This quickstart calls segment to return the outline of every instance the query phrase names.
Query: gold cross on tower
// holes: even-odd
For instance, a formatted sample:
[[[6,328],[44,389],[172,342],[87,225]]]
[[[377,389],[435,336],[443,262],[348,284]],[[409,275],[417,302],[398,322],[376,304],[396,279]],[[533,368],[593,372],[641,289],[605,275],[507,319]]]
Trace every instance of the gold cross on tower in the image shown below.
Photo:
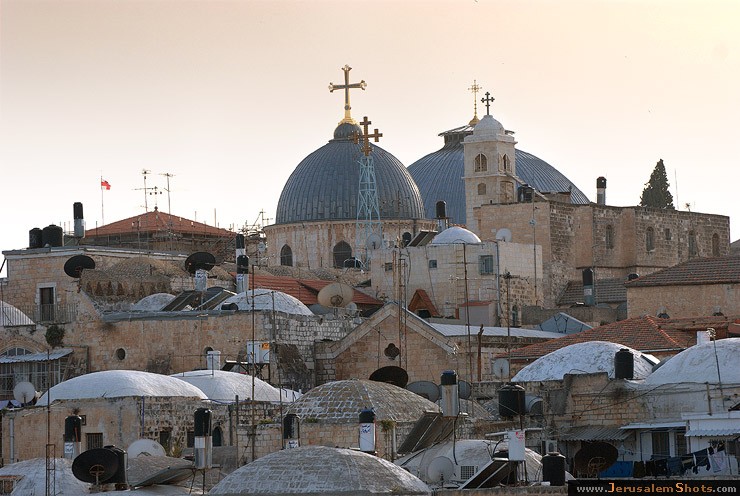
[[[356,121],[353,120],[350,113],[351,108],[350,103],[350,96],[349,91],[350,89],[359,88],[365,91],[366,85],[365,80],[362,80],[358,83],[349,84],[349,72],[352,68],[346,65],[342,69],[344,72],[344,77],[345,83],[342,85],[335,85],[332,83],[329,84],[329,91],[332,92],[335,90],[344,89],[345,97],[345,103],[344,108],[345,112],[344,119],[339,124],[346,123],[356,124]]]
[[[364,130],[361,136],[355,135],[355,142],[358,143],[360,136],[363,140],[362,150],[365,156],[369,156],[371,152],[371,148],[369,144],[369,139],[373,138],[375,142],[379,142],[379,138],[384,135],[376,128],[372,134],[369,134],[368,129],[369,126],[372,122],[368,120],[366,115],[361,123],[359,124],[363,126]]]
[[[472,126],[476,125],[479,121],[477,114],[477,93],[483,88],[478,85],[474,78],[474,83],[468,90],[472,91],[474,95],[474,116],[469,123]]]

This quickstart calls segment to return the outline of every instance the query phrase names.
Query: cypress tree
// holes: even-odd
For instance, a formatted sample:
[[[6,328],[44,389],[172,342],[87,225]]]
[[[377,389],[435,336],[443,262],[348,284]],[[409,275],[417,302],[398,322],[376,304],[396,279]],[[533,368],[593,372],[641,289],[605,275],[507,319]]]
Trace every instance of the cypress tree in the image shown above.
[[[641,195],[640,206],[668,209],[675,209],[672,195],[669,190],[669,185],[664,164],[661,158],[657,163]]]

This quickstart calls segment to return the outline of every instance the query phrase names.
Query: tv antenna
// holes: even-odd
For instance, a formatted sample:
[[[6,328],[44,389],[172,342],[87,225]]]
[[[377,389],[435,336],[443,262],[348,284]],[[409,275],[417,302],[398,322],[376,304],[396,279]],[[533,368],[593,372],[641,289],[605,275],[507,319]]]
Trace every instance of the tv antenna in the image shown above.
[[[167,173],[161,173],[160,175],[165,177],[166,179],[166,185],[167,183],[165,190],[167,192],[168,198],[167,197],[168,203],[168,215],[172,216],[171,215],[171,202],[170,195],[171,191],[170,186],[170,178],[175,176],[174,175],[166,172]],[[171,218],[170,220],[170,225],[171,223]]]

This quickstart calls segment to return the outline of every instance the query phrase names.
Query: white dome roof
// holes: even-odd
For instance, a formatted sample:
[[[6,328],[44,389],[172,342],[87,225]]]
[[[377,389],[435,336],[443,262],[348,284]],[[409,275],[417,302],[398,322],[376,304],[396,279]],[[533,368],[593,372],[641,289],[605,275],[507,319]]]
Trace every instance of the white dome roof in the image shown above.
[[[243,292],[235,295],[224,301],[222,305],[232,303],[236,303],[239,310],[244,311],[251,311],[253,307],[252,299],[254,294],[254,308],[256,311],[269,310],[273,310],[295,315],[314,315],[309,308],[296,298],[285,293],[268,289],[259,288]],[[274,295],[274,304],[273,301],[273,293]]]
[[[435,236],[431,243],[436,245],[461,243],[468,244],[476,244],[481,243],[480,238],[472,232],[464,228],[457,226],[453,226],[446,229]]]
[[[54,386],[38,400],[38,404],[47,404],[46,394],[50,394],[50,401],[63,400],[140,396],[155,397],[189,397],[201,399],[207,399],[206,395],[198,388],[181,380],[166,375],[130,370],[110,370],[86,374],[62,382]]]
[[[491,137],[493,138],[500,134],[505,134],[504,126],[490,115],[486,115],[476,124],[473,131],[473,135],[477,137]]]
[[[737,364],[737,360],[740,355],[740,338],[729,338],[695,345],[670,358],[645,380],[645,384],[700,383],[718,383],[717,363],[719,363],[720,376],[723,383],[732,384],[740,384],[740,368]],[[715,344],[716,346],[716,359],[715,356]]]
[[[619,344],[602,341],[590,341],[575,344],[561,348],[536,360],[522,369],[512,378],[513,382],[545,381],[550,380],[562,380],[566,374],[575,374],[607,372],[610,378],[615,378],[614,364],[616,352],[622,349],[628,349],[634,356],[633,379],[643,379],[651,373],[653,365],[659,361],[652,356]]]
[[[200,389],[210,400],[227,403],[234,402],[237,394],[240,400],[251,399],[252,395],[252,376],[223,370],[198,370],[170,375],[193,385]],[[254,378],[254,393],[255,401],[270,402],[280,402],[280,391],[268,383],[258,378]],[[283,390],[283,402],[292,402],[294,398],[287,390]]]
[[[167,293],[155,293],[157,294],[152,294],[145,297],[140,300],[132,306],[132,311],[159,311],[176,298],[174,295]]]

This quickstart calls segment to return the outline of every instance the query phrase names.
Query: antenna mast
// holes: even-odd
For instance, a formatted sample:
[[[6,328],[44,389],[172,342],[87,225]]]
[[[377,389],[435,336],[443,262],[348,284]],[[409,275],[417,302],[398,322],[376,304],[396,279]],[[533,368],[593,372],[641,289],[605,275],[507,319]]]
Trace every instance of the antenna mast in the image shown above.
[[[167,192],[168,198],[168,215],[172,216],[171,215],[171,202],[170,195],[171,191],[170,186],[170,178],[175,176],[173,174],[167,173],[163,173],[159,174],[166,177],[166,186],[165,191]],[[170,222],[171,224],[171,220],[170,218]]]
[[[360,135],[355,135],[355,140],[358,144],[361,139],[363,156],[359,159],[360,169],[359,192],[356,228],[356,253],[363,252],[362,265],[365,269],[369,262],[369,250],[379,248],[382,243],[382,225],[380,221],[378,193],[373,158],[371,154],[372,149],[369,143],[371,137],[377,143],[382,135],[376,128],[373,133],[369,133],[368,127],[371,123],[366,115],[361,123],[363,130]]]

